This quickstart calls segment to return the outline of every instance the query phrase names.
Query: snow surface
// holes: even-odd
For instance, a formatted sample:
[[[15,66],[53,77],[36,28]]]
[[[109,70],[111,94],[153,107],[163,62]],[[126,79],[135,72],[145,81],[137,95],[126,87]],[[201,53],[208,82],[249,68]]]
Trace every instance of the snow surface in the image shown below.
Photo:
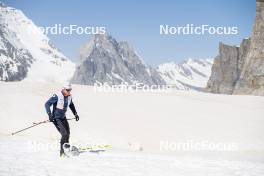
[[[62,85],[56,84],[33,83],[28,81],[10,83],[0,82],[1,97],[0,102],[0,176],[19,175],[65,175],[137,175],[148,176],[159,175],[163,176],[170,175],[181,175],[185,176],[200,175],[223,175],[227,176],[242,175],[253,175],[262,176],[264,172],[264,130],[263,126],[264,120],[263,116],[264,112],[264,98],[255,96],[220,95],[174,90],[164,93],[150,92],[124,93],[116,92],[94,92],[93,87],[78,85],[73,85],[73,100],[80,116],[80,121],[69,121],[71,128],[71,144],[111,144],[113,149],[99,154],[91,153],[84,153],[77,157],[60,159],[57,145],[53,148],[43,149],[29,147],[28,143],[58,144],[60,137],[54,126],[49,123],[38,126],[11,137],[10,133],[39,121],[46,120],[47,116],[44,109],[44,103],[52,94],[60,89]],[[190,140],[199,141],[209,141],[213,143],[234,143],[237,148],[233,151],[226,151],[194,150],[188,151],[180,150],[160,151],[160,141],[167,141],[175,142],[182,142]],[[67,118],[73,117],[69,111]]]
[[[65,158],[59,158],[56,151],[36,152],[28,149],[28,141],[19,138],[15,139],[0,138],[0,160],[1,164],[0,169],[2,176],[17,175],[29,176],[33,175],[44,176],[70,176],[74,175],[79,176],[85,175],[100,176],[104,175],[111,176],[149,176],[147,175],[154,176],[197,176],[212,175],[225,176],[244,175],[248,176],[253,175],[264,175],[264,164],[260,162],[256,162],[232,160],[215,160],[204,158],[193,157],[173,156],[149,153],[135,152],[118,150],[114,150],[98,154],[92,153],[84,153],[77,157]]]

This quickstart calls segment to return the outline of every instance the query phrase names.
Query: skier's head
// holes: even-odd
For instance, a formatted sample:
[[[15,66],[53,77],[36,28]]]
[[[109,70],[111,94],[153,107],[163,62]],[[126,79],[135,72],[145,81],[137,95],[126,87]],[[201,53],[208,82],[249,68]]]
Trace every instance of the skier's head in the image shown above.
[[[71,93],[72,87],[70,82],[65,82],[63,86],[62,92],[64,96],[68,96],[72,94]]]

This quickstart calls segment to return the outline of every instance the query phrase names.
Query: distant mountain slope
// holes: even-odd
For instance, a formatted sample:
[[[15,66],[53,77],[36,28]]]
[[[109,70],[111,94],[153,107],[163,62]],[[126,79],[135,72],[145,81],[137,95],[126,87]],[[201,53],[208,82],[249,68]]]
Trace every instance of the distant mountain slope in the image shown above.
[[[41,33],[38,27],[19,10],[11,7],[7,7],[2,2],[0,5],[0,81],[19,81],[24,79],[45,81],[60,82],[64,81],[70,78],[73,74],[75,65],[69,60],[57,49],[53,46],[47,36]]]
[[[177,89],[186,90],[193,89],[200,90],[206,87],[206,84],[208,80],[211,73],[211,69],[213,61],[214,60],[208,59],[190,59],[178,64],[173,62],[169,63],[165,63],[158,66],[158,71],[167,84],[172,85],[174,85]]]

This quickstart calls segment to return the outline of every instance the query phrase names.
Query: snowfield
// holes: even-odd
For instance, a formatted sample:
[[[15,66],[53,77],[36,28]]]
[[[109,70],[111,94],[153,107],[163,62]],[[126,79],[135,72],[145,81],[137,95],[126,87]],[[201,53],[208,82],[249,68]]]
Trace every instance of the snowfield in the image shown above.
[[[13,136],[9,134],[15,131],[28,126],[35,122],[46,120],[47,116],[44,109],[44,103],[54,92],[58,92],[62,86],[58,84],[34,83],[30,81],[9,83],[0,82],[0,90],[1,94],[0,105],[0,176],[19,175],[48,175],[52,176],[67,175],[129,175],[156,176],[179,175],[188,176],[221,175],[225,176],[244,175],[262,176],[264,172],[264,117],[264,98],[255,96],[218,95],[187,91],[174,90],[167,92],[139,92],[135,93],[125,92],[95,92],[93,87],[77,85],[73,85],[73,100],[80,116],[80,121],[69,120],[71,131],[71,144],[111,144],[113,149],[99,153],[86,152],[77,157],[65,158],[60,158],[59,153],[58,144],[60,137],[54,126],[50,123],[38,126]],[[211,145],[230,146],[224,151],[214,147],[213,151],[209,146],[194,146],[204,142]],[[168,150],[161,150],[160,142],[167,142],[172,144]],[[181,147],[175,148],[175,144],[187,144],[187,148]],[[49,146],[48,148],[31,145],[33,143]],[[74,117],[69,110],[67,118]]]
[[[135,152],[119,150],[113,150],[99,154],[89,153],[85,153],[77,157],[59,159],[57,151],[36,152],[34,151],[28,150],[28,140],[1,138],[0,143],[1,155],[0,159],[1,165],[0,167],[1,175],[31,176],[35,175],[42,176],[70,176],[74,175],[111,176],[136,176],[140,175],[144,176],[148,175],[153,176],[194,176],[215,175],[219,176],[250,175],[263,175],[264,173],[263,163],[259,162],[252,162],[248,161],[211,159],[195,157],[170,156],[166,155],[156,154],[141,152]]]

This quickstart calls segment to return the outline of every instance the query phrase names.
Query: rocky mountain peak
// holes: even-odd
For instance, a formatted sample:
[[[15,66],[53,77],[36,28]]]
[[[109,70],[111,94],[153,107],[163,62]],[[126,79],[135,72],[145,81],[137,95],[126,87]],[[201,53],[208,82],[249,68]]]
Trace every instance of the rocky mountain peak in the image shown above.
[[[91,37],[85,44],[81,46],[80,53],[80,58],[79,63],[76,68],[74,76],[72,80],[74,83],[83,84],[93,85],[95,83],[104,83],[112,85],[121,84],[133,84],[137,82],[150,85],[153,84],[165,84],[165,83],[155,70],[150,67],[146,66],[139,56],[136,53],[133,48],[129,46],[128,42],[119,42],[110,35],[108,34],[99,34]]]

